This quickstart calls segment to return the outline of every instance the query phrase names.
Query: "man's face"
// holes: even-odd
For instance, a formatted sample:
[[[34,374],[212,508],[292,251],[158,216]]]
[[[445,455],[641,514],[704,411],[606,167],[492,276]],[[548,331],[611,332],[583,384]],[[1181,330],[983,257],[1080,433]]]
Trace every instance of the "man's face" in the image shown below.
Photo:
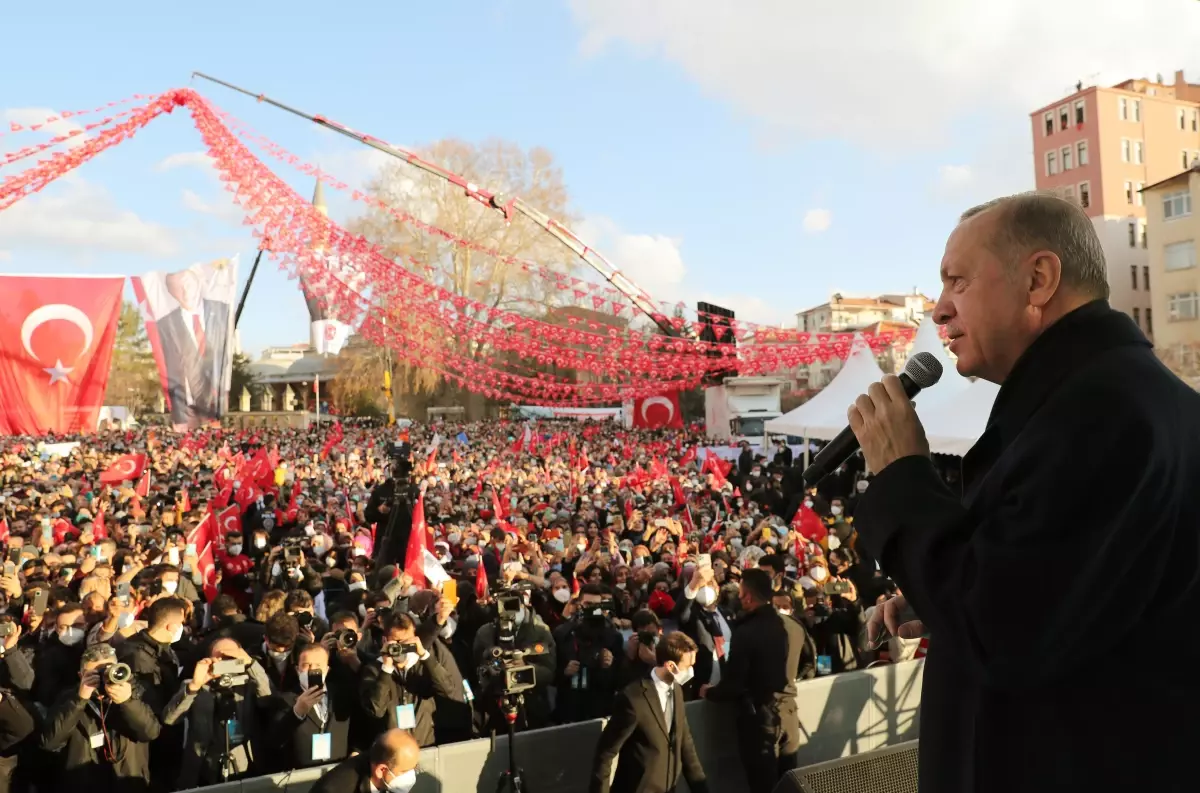
[[[414,630],[410,628],[409,629],[393,628],[388,633],[386,638],[387,642],[391,642],[410,643],[414,640],[415,634]]]
[[[957,371],[964,376],[978,376],[996,383],[1001,383],[1027,344],[1038,313],[1029,305],[1028,284],[1025,263],[1002,261],[989,244],[995,232],[998,218],[996,211],[988,211],[960,223],[948,239],[941,267],[942,290],[934,310],[934,321],[947,327],[951,342],[949,348],[957,357]]]
[[[60,633],[68,628],[73,627],[82,629],[87,627],[83,610],[77,610],[58,614],[56,618],[56,629]]]
[[[199,278],[192,271],[184,271],[170,275],[164,280],[168,292],[186,310],[193,310],[199,306],[201,288]]]
[[[301,672],[307,672],[310,680],[319,677],[324,677],[328,670],[328,655],[323,648],[318,645],[303,652],[297,662],[297,670]]]
[[[674,675],[678,675],[693,667],[696,659],[697,653],[694,651],[685,654],[675,666]]]
[[[597,606],[603,601],[603,597],[601,595],[589,594],[583,594],[580,599],[580,603],[583,608],[589,608]]]

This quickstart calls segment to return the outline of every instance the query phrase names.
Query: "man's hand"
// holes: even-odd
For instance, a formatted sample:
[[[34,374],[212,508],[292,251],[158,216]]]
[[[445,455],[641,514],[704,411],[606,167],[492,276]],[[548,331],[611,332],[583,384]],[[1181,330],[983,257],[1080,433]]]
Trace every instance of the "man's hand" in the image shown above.
[[[571,660],[566,666],[563,673],[568,677],[572,677],[579,673],[580,665],[579,660]]]
[[[706,699],[707,693],[712,686],[709,684],[702,684],[699,689],[699,697],[702,699]]]
[[[114,704],[121,704],[129,700],[132,695],[132,687],[130,682],[126,681],[118,683],[109,683],[106,689],[106,694]]]
[[[197,694],[212,678],[211,669],[215,659],[210,658],[205,658],[200,660],[196,663],[191,681],[188,688],[190,693]]]
[[[10,599],[15,599],[20,597],[22,593],[22,589],[20,581],[17,574],[0,576],[0,589],[7,594]]]
[[[436,620],[438,625],[445,626],[455,608],[455,604],[451,601],[443,597],[438,600],[436,604]]]
[[[882,635],[884,627],[893,636],[906,639],[920,638],[925,632],[925,627],[919,619],[900,623],[908,604],[903,596],[898,596],[888,600],[883,604],[875,609],[867,625],[868,644],[873,647],[880,641],[888,637]]]
[[[355,649],[338,649],[337,654],[339,662],[355,673],[359,672],[361,668],[361,661]]]
[[[930,452],[923,428],[899,378],[894,375],[886,375],[880,383],[874,383],[869,386],[867,394],[860,395],[848,411],[849,424],[859,442],[870,471],[877,474],[897,459],[914,455],[929,456]]]
[[[13,622],[13,631],[4,640],[4,647],[6,651],[10,651],[15,648],[22,634],[22,628],[19,623]]]
[[[305,692],[299,695],[294,706],[293,711],[294,715],[299,719],[305,719],[314,706],[320,701],[324,694],[324,689],[320,686],[313,686],[308,688]]]
[[[83,673],[78,690],[78,697],[82,700],[90,700],[94,693],[99,686],[100,680],[99,673],[95,670],[91,670]]]
[[[610,650],[605,649],[600,652],[600,659],[601,667],[606,669],[612,666],[614,658]]]

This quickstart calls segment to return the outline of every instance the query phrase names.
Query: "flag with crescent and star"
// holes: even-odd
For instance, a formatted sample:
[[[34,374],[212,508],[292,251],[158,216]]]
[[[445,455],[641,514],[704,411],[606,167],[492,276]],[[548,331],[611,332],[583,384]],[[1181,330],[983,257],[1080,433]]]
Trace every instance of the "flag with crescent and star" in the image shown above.
[[[42,276],[0,275],[0,435],[43,435],[50,432],[66,434],[95,432],[107,385],[125,278],[121,276]]]
[[[632,427],[639,429],[682,429],[684,425],[678,391],[665,394],[635,399],[633,405]]]

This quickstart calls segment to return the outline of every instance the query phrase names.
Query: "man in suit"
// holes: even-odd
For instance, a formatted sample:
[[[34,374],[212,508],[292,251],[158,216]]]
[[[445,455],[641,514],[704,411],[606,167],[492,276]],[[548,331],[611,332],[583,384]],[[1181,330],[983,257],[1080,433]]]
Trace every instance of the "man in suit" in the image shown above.
[[[1200,657],[1200,638],[1187,629],[1200,609],[1200,396],[1162,365],[1135,321],[1107,305],[1109,269],[1093,222],[1077,204],[1048,194],[1022,194],[987,203],[966,212],[947,241],[934,319],[947,328],[959,373],[1001,384],[985,430],[962,461],[962,488],[950,489],[934,467],[924,430],[897,377],[873,385],[851,406],[848,419],[874,478],[855,509],[859,543],[904,590],[877,610],[868,629],[874,641],[885,623],[892,635],[908,638],[930,635],[921,707],[920,786],[923,792],[1131,790],[1194,790],[1194,747],[1200,739],[1200,685],[1194,673]],[[1171,662],[1151,663],[1147,650],[1170,636]],[[1114,713],[1134,730],[1112,729]],[[1027,562],[1030,549],[1052,566]],[[1097,652],[1097,640],[1125,652]]]
[[[164,282],[166,290],[179,306],[156,321],[164,363],[167,369],[168,391],[171,404],[171,419],[177,429],[186,429],[221,417],[220,386],[225,365],[229,330],[229,304],[220,301],[203,299],[201,278],[192,268],[165,275]]]
[[[695,666],[695,680],[689,687],[689,694],[698,691],[701,685],[720,683],[726,657],[729,652],[733,634],[730,620],[722,612],[718,606],[719,592],[713,569],[709,566],[700,566],[695,569],[690,580],[676,600],[674,616],[679,629],[688,635],[700,648]]]
[[[393,729],[379,735],[366,753],[357,754],[345,760],[324,774],[311,788],[311,793],[408,793],[416,784],[420,748],[407,730]]]
[[[687,723],[684,700],[681,687],[691,679],[697,654],[697,645],[683,633],[675,632],[660,640],[656,648],[657,665],[648,677],[631,683],[618,694],[611,716],[598,743],[589,793],[670,793],[675,790],[682,775],[692,793],[708,793],[706,778]],[[617,763],[616,775],[611,772],[614,759]]]

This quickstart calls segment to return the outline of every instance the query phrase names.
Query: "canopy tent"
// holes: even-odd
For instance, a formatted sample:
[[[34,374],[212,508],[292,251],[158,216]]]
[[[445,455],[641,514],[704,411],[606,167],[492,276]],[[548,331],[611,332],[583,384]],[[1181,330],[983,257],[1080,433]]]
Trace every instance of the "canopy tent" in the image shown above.
[[[772,435],[789,435],[815,440],[832,440],[847,424],[847,410],[857,397],[866,392],[869,385],[882,379],[883,373],[877,362],[873,352],[860,334],[856,334],[852,342],[851,351],[842,367],[831,382],[811,399],[784,415],[766,422],[764,431]]]
[[[984,432],[1000,386],[985,380],[973,381],[961,392],[949,400],[930,403],[932,407],[922,411],[918,400],[918,410],[932,453],[964,456]]]

